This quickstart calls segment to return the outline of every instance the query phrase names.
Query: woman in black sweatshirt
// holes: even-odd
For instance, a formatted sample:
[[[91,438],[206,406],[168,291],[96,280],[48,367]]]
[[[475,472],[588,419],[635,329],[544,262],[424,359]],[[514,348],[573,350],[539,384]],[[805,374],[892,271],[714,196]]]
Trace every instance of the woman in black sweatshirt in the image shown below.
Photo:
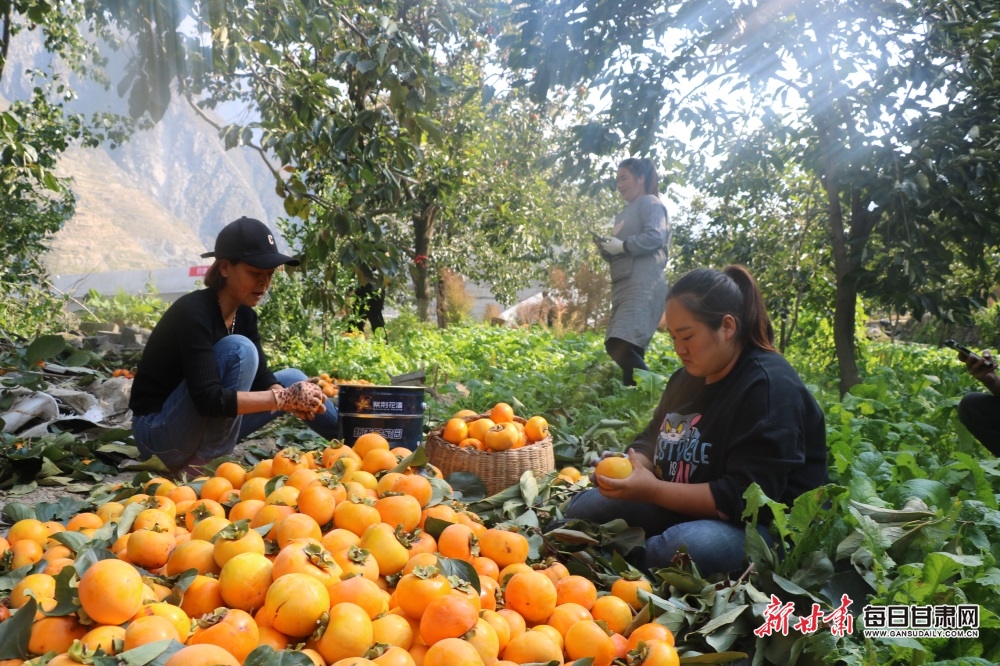
[[[679,548],[684,546],[702,573],[719,573],[740,570],[745,556],[744,491],[756,482],[768,497],[790,505],[800,494],[828,483],[824,414],[789,362],[775,350],[773,329],[756,282],[743,266],[729,266],[722,271],[698,268],[682,277],[671,289],[666,306],[667,328],[683,366],[671,376],[652,420],[627,449],[635,471],[626,479],[599,478],[600,486],[575,496],[567,509],[567,516],[603,523],[620,517],[646,531],[645,566],[651,569],[668,566]],[[770,516],[762,515],[758,528],[767,541],[772,541],[767,529]]]
[[[278,252],[272,232],[259,220],[243,217],[225,226],[217,237],[214,250],[201,256],[216,258],[205,277],[206,288],[185,295],[172,304],[154,328],[145,347],[131,391],[130,404],[133,414],[133,434],[142,459],[155,455],[174,472],[197,476],[200,466],[217,457],[232,453],[236,443],[283,412],[288,412],[307,420],[311,428],[328,439],[338,437],[338,411],[317,386],[296,368],[272,373],[260,343],[255,308],[265,296],[278,266],[299,264],[298,260]]]

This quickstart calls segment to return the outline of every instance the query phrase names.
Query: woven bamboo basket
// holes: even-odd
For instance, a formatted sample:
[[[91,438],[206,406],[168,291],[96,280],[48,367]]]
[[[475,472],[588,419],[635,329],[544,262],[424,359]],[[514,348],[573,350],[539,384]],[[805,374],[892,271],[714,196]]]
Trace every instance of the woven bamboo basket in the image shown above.
[[[444,440],[441,436],[444,428],[443,424],[427,433],[426,450],[429,462],[440,469],[444,476],[460,471],[473,473],[483,481],[489,495],[495,494],[518,482],[522,474],[530,469],[538,479],[556,468],[551,436],[520,448],[503,451],[481,451],[468,447],[459,447]],[[488,417],[487,413],[464,418],[468,422]],[[524,424],[527,420],[516,415],[514,420]]]

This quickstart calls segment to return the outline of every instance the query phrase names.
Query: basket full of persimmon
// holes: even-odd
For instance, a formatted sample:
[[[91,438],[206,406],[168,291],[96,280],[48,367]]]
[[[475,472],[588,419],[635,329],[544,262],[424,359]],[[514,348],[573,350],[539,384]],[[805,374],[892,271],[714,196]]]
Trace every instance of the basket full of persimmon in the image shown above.
[[[482,480],[489,494],[494,494],[518,482],[522,474],[530,469],[538,478],[554,470],[555,462],[552,441],[546,419],[538,415],[527,418],[517,415],[509,404],[500,402],[487,412],[477,413],[471,410],[463,410],[428,433],[426,447],[429,462],[439,468],[445,476],[460,471],[473,473]]]

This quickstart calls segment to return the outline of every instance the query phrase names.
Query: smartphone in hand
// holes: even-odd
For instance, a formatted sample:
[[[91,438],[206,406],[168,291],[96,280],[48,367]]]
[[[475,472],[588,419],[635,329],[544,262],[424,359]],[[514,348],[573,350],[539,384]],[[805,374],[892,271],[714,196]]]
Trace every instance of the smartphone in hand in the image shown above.
[[[957,351],[963,356],[962,358],[963,362],[966,358],[970,358],[975,361],[981,359],[979,355],[973,352],[968,348],[952,339],[948,339],[943,343],[947,346]],[[984,367],[992,369],[996,364],[992,361],[984,360]]]
[[[592,238],[595,243],[600,244],[607,240],[608,238],[597,233],[593,231],[590,231]]]

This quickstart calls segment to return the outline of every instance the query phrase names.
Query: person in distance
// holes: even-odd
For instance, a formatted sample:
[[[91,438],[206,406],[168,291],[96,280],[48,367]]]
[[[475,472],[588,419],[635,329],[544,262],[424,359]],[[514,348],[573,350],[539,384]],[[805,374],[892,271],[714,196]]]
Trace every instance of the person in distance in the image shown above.
[[[996,373],[996,362],[989,351],[984,351],[980,356],[959,354],[960,358],[965,362],[968,372],[986,387],[990,393],[972,391],[963,396],[958,406],[957,412],[960,422],[995,456],[1000,456],[1000,380]]]
[[[774,347],[774,331],[757,284],[745,267],[729,266],[721,271],[702,267],[685,274],[672,287],[666,303],[666,325],[683,367],[672,374],[650,422],[627,449],[634,471],[624,479],[597,476],[598,487],[575,495],[567,508],[565,516],[603,523],[619,518],[644,529],[646,541],[642,564],[649,570],[668,566],[682,545],[703,574],[735,572],[742,568],[745,555],[744,491],[755,481],[768,497],[790,505],[800,494],[828,483],[826,435],[823,411],[790,364]],[[768,543],[774,543],[766,527],[772,516],[761,511],[757,528]]]
[[[226,225],[217,236],[214,250],[201,256],[215,258],[205,277],[205,288],[184,295],[171,305],[155,326],[144,349],[132,387],[129,405],[133,413],[133,435],[143,460],[155,455],[177,474],[197,475],[202,464],[232,452],[236,443],[286,411],[304,419],[311,429],[329,440],[338,436],[339,416],[336,408],[299,369],[286,369],[271,373],[259,339],[257,313],[253,309],[263,300],[278,266],[299,264],[299,260],[278,252],[272,231],[259,220],[243,217]]]
[[[611,236],[594,236],[601,255],[610,265],[612,288],[612,310],[605,337],[605,347],[608,354],[621,367],[623,385],[634,386],[634,369],[647,369],[644,359],[645,352],[660,321],[667,292],[667,284],[664,276],[670,233],[666,209],[658,196],[658,177],[653,160],[630,158],[620,162],[616,178],[617,190],[628,205],[616,216]]]

